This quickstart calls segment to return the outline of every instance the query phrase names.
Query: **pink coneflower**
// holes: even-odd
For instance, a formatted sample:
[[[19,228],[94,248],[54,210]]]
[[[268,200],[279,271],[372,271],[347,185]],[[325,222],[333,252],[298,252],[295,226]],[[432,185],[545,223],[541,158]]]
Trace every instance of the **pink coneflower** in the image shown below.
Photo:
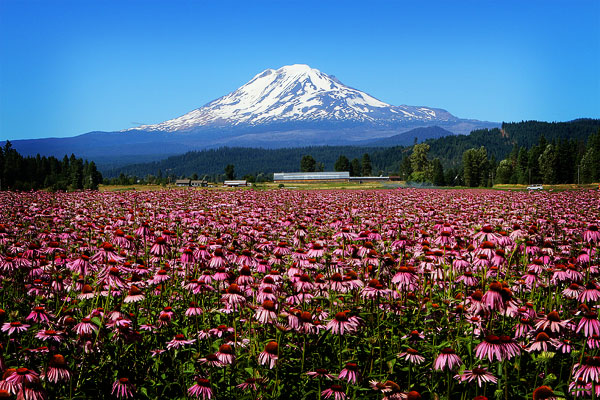
[[[310,258],[316,258],[321,257],[324,255],[325,251],[324,247],[319,243],[312,243],[310,246],[309,250],[306,255]]]
[[[335,376],[329,373],[327,369],[321,368],[319,368],[314,371],[312,371],[306,372],[306,375],[313,379],[320,378],[324,378],[328,380],[332,380],[335,379]]]
[[[580,396],[587,398],[591,398],[592,393],[593,383],[591,382],[585,382],[581,377],[569,383],[569,390],[570,394],[576,398]],[[599,391],[600,387],[596,384],[596,396],[600,395]]]
[[[372,389],[381,391],[382,393],[391,394],[399,394],[401,390],[399,385],[392,381],[388,380],[384,382],[380,382],[373,380],[372,379],[369,383]]]
[[[533,391],[533,400],[553,400],[557,399],[553,391],[550,387],[544,385],[537,388]]]
[[[17,334],[23,332],[27,331],[30,325],[24,324],[18,321],[15,321],[11,322],[7,322],[3,324],[1,330],[5,332],[8,331],[8,335],[10,336],[14,333],[16,332]]]
[[[227,261],[221,248],[216,248],[218,249],[215,249],[213,254],[210,260],[209,261],[209,267],[215,269],[221,268],[226,266],[227,265]]]
[[[198,306],[199,305],[195,302],[191,301],[189,304],[189,308],[185,311],[185,316],[189,317],[192,316],[196,316],[200,315],[204,312],[202,308]]]
[[[510,360],[515,357],[521,354],[522,347],[513,339],[507,335],[500,335],[500,340],[502,348],[503,359]]]
[[[276,306],[274,302],[270,300],[266,300],[262,302],[262,306],[258,308],[255,317],[261,324],[272,323],[277,321]]]
[[[597,286],[595,282],[590,281],[585,285],[585,289],[580,293],[577,299],[580,303],[591,302],[597,302],[600,298],[600,291]]]
[[[107,262],[119,262],[124,260],[124,257],[119,256],[116,252],[114,247],[111,243],[105,242],[100,245],[100,250],[90,258],[91,263],[92,262],[102,261]]]
[[[391,291],[387,289],[381,284],[379,280],[375,279],[371,279],[368,284],[361,292],[361,296],[368,299],[376,299],[382,297],[386,297],[390,295]]]
[[[412,348],[407,348],[406,351],[398,354],[398,357],[407,361],[411,363],[412,364],[418,365],[425,361],[424,357],[420,355],[418,351]]]
[[[326,399],[328,399],[332,397],[336,400],[342,400],[346,399],[346,394],[342,386],[336,384],[332,384],[330,388],[325,390],[321,392],[322,397]]]
[[[582,378],[584,382],[593,382],[600,383],[600,356],[585,356],[582,360],[581,364],[577,363],[573,366],[573,378],[575,379]]]
[[[211,336],[219,338],[232,333],[234,332],[234,328],[233,327],[229,327],[225,325],[220,325],[215,328],[212,328],[208,331]]]
[[[112,394],[119,398],[123,398],[134,397],[135,387],[130,381],[127,377],[121,377],[113,383],[111,395]]]
[[[278,343],[273,340],[266,345],[264,349],[259,355],[258,360],[261,365],[268,365],[270,370],[275,366],[278,359],[278,354],[279,350]]]
[[[207,399],[211,399],[213,397],[213,393],[210,382],[208,379],[197,377],[195,383],[195,384],[188,389],[188,394],[197,398]]]
[[[46,329],[48,330],[43,330],[39,331],[36,335],[36,339],[37,338],[43,341],[52,341],[56,343],[61,343],[63,340],[64,333],[59,331],[56,331],[52,329]]]
[[[90,299],[94,297],[95,295],[95,290],[88,284],[84,284],[82,287],[81,292],[77,297],[80,299]]]
[[[242,383],[235,386],[241,390],[255,392],[259,389],[257,384],[263,384],[267,381],[266,380],[265,378],[248,378]]]
[[[582,329],[584,336],[589,337],[596,335],[600,335],[600,322],[598,321],[598,317],[597,312],[586,312],[582,318],[576,328],[576,333],[579,333]]]
[[[591,224],[593,225],[589,225],[588,229],[583,233],[583,240],[589,243],[596,242],[600,242],[600,232],[598,227],[599,226]]]
[[[408,266],[400,266],[392,279],[392,283],[398,284],[398,289],[411,291],[416,289],[417,285],[417,279],[416,272],[414,267]]]
[[[70,380],[70,374],[67,368],[67,364],[65,358],[61,354],[56,354],[51,357],[48,368],[45,374],[46,379],[51,382],[56,383],[61,382],[66,382]]]
[[[90,265],[89,259],[90,259],[88,255],[81,255],[78,259],[66,264],[67,266],[72,272],[86,276],[90,270],[92,270],[91,263]]]
[[[462,364],[460,357],[456,354],[454,350],[450,348],[444,348],[441,352],[436,359],[434,363],[434,369],[438,370],[442,370],[446,369],[450,370],[455,369],[453,368]]]
[[[526,351],[532,352],[536,351],[540,351],[547,352],[548,350],[548,346],[550,345],[556,348],[559,343],[556,339],[550,338],[545,332],[541,332],[536,335],[535,340],[529,347]]]
[[[356,363],[346,363],[345,368],[341,370],[340,374],[338,375],[338,379],[347,381],[350,384],[357,384],[357,382],[359,378],[359,372],[358,367]]]
[[[489,286],[489,290],[483,295],[482,300],[483,304],[484,304],[492,310],[500,310],[500,311],[504,310],[504,303],[502,294],[503,288],[502,284],[498,282],[492,282]]]
[[[169,252],[169,248],[165,238],[161,236],[161,237],[156,238],[155,242],[154,243],[149,252],[153,255],[159,257],[164,255]]]
[[[497,383],[497,379],[495,376],[488,372],[486,368],[479,366],[479,367],[464,371],[460,374],[457,375],[453,378],[460,380],[460,382],[469,382],[476,381],[479,387],[480,387],[484,384],[489,382],[493,383]]]
[[[475,348],[475,353],[476,357],[482,360],[488,359],[492,363],[495,357],[499,361],[503,361],[502,347],[499,336],[493,335],[487,335],[482,342],[479,343]]]
[[[94,332],[98,331],[98,327],[95,323],[91,322],[91,319],[87,317],[83,317],[81,322],[74,326],[73,330],[76,331],[76,332],[79,336],[92,334]]]
[[[561,320],[560,316],[557,311],[552,311],[541,318],[537,320],[535,327],[536,331],[537,330],[543,331],[549,328],[551,332],[559,332],[563,329],[567,328],[570,323],[570,320]]]
[[[194,255],[194,250],[191,248],[186,248],[182,251],[181,256],[181,262],[184,264],[193,264],[196,260],[196,259]]]
[[[223,344],[219,346],[219,349],[216,354],[217,357],[222,364],[227,365],[232,364],[235,358],[235,356],[234,351],[232,346],[228,344]]]
[[[11,396],[9,395],[16,395],[20,388],[20,384],[12,383],[10,383],[7,379],[10,375],[16,374],[16,369],[12,368],[7,368],[2,375],[2,379],[0,381],[0,390],[5,390],[8,394],[7,398]]]
[[[225,294],[221,297],[221,301],[227,304],[232,305],[235,309],[239,305],[245,303],[246,299],[241,293],[241,289],[237,284],[233,283],[227,289]]]
[[[25,320],[28,321],[39,322],[43,323],[50,322],[50,318],[53,317],[42,307],[38,306],[33,308]]]
[[[359,318],[354,316],[348,317],[347,311],[343,311],[335,314],[335,317],[330,321],[326,324],[326,329],[330,331],[334,334],[344,335],[345,332],[350,334],[356,332],[359,326],[360,322]]]
[[[171,278],[165,269],[160,269],[154,276],[150,281],[153,284],[159,284],[163,282],[167,281]]]
[[[19,386],[27,382],[34,382],[39,380],[38,374],[34,371],[27,368],[18,368],[11,374],[5,377],[5,381],[11,384]]]
[[[315,286],[310,277],[308,274],[303,273],[296,277],[293,277],[296,279],[294,283],[294,289],[298,292],[308,292],[312,291],[315,287]]]
[[[186,339],[184,334],[176,334],[174,338],[170,341],[168,342],[166,347],[169,350],[173,348],[176,349],[192,344],[197,341],[195,340],[197,339]]]
[[[127,295],[123,301],[125,302],[123,303],[133,303],[141,301],[145,299],[145,296],[141,290],[136,285],[132,285],[129,290]]]
[[[584,291],[584,287],[581,286],[576,283],[572,283],[566,288],[562,291],[563,296],[567,297],[568,298],[574,299],[580,296],[580,294]]]
[[[198,361],[201,364],[205,364],[209,366],[216,367],[223,367],[223,364],[219,359],[216,354],[212,353],[202,358],[199,358]]]
[[[461,282],[465,284],[463,285],[470,286],[477,286],[479,282],[478,278],[475,277],[471,271],[465,271],[464,273],[457,278],[457,282]]]
[[[347,286],[344,282],[343,276],[339,273],[335,272],[337,273],[332,274],[330,278],[329,279],[329,289],[336,292],[341,293],[346,293],[348,289]]]

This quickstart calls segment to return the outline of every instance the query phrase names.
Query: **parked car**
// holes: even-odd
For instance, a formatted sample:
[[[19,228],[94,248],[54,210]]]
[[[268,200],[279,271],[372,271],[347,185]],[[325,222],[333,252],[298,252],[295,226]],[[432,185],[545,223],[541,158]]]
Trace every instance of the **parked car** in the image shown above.
[[[543,185],[539,184],[535,184],[533,185],[529,185],[527,188],[527,190],[543,190]]]

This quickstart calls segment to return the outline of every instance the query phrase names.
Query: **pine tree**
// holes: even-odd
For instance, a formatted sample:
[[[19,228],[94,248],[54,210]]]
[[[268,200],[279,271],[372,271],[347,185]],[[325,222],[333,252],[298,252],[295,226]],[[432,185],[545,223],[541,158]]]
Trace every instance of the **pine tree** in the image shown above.
[[[344,172],[342,171],[347,171],[349,172],[351,167],[349,159],[344,155],[340,155],[334,165],[334,170],[337,171]]]
[[[304,155],[301,160],[300,164],[300,168],[301,172],[315,172],[317,167],[315,159],[310,155]]]
[[[361,169],[362,176],[371,176],[372,174],[372,166],[371,159],[368,153],[365,153],[362,158],[361,167],[362,165],[362,171]]]
[[[361,164],[358,158],[354,158],[351,162],[351,166],[350,173],[351,176],[360,176],[362,172]]]
[[[236,175],[235,176],[235,172],[234,165],[230,164],[228,164],[225,168],[224,170],[225,174],[225,179],[228,180],[234,180]]]

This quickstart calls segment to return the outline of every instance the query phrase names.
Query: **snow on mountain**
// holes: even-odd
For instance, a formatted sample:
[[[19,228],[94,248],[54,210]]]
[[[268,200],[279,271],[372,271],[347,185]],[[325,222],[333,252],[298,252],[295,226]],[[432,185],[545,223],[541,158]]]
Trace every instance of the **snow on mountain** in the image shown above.
[[[276,69],[267,69],[236,90],[180,117],[153,125],[144,125],[126,130],[160,131],[167,132],[190,131],[202,128],[256,126],[294,122],[353,122],[381,126],[406,122],[421,122],[425,123],[446,122],[455,122],[460,120],[444,110],[425,107],[403,106],[393,106],[383,102],[361,91],[348,87],[335,78],[303,64],[296,64]]]

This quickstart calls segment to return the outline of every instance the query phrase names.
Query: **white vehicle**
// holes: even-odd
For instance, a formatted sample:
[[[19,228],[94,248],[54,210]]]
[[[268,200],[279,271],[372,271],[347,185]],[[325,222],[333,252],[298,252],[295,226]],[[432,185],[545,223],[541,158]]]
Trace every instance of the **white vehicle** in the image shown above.
[[[527,188],[527,190],[543,190],[543,185],[539,184],[535,184],[533,185],[529,185]]]

